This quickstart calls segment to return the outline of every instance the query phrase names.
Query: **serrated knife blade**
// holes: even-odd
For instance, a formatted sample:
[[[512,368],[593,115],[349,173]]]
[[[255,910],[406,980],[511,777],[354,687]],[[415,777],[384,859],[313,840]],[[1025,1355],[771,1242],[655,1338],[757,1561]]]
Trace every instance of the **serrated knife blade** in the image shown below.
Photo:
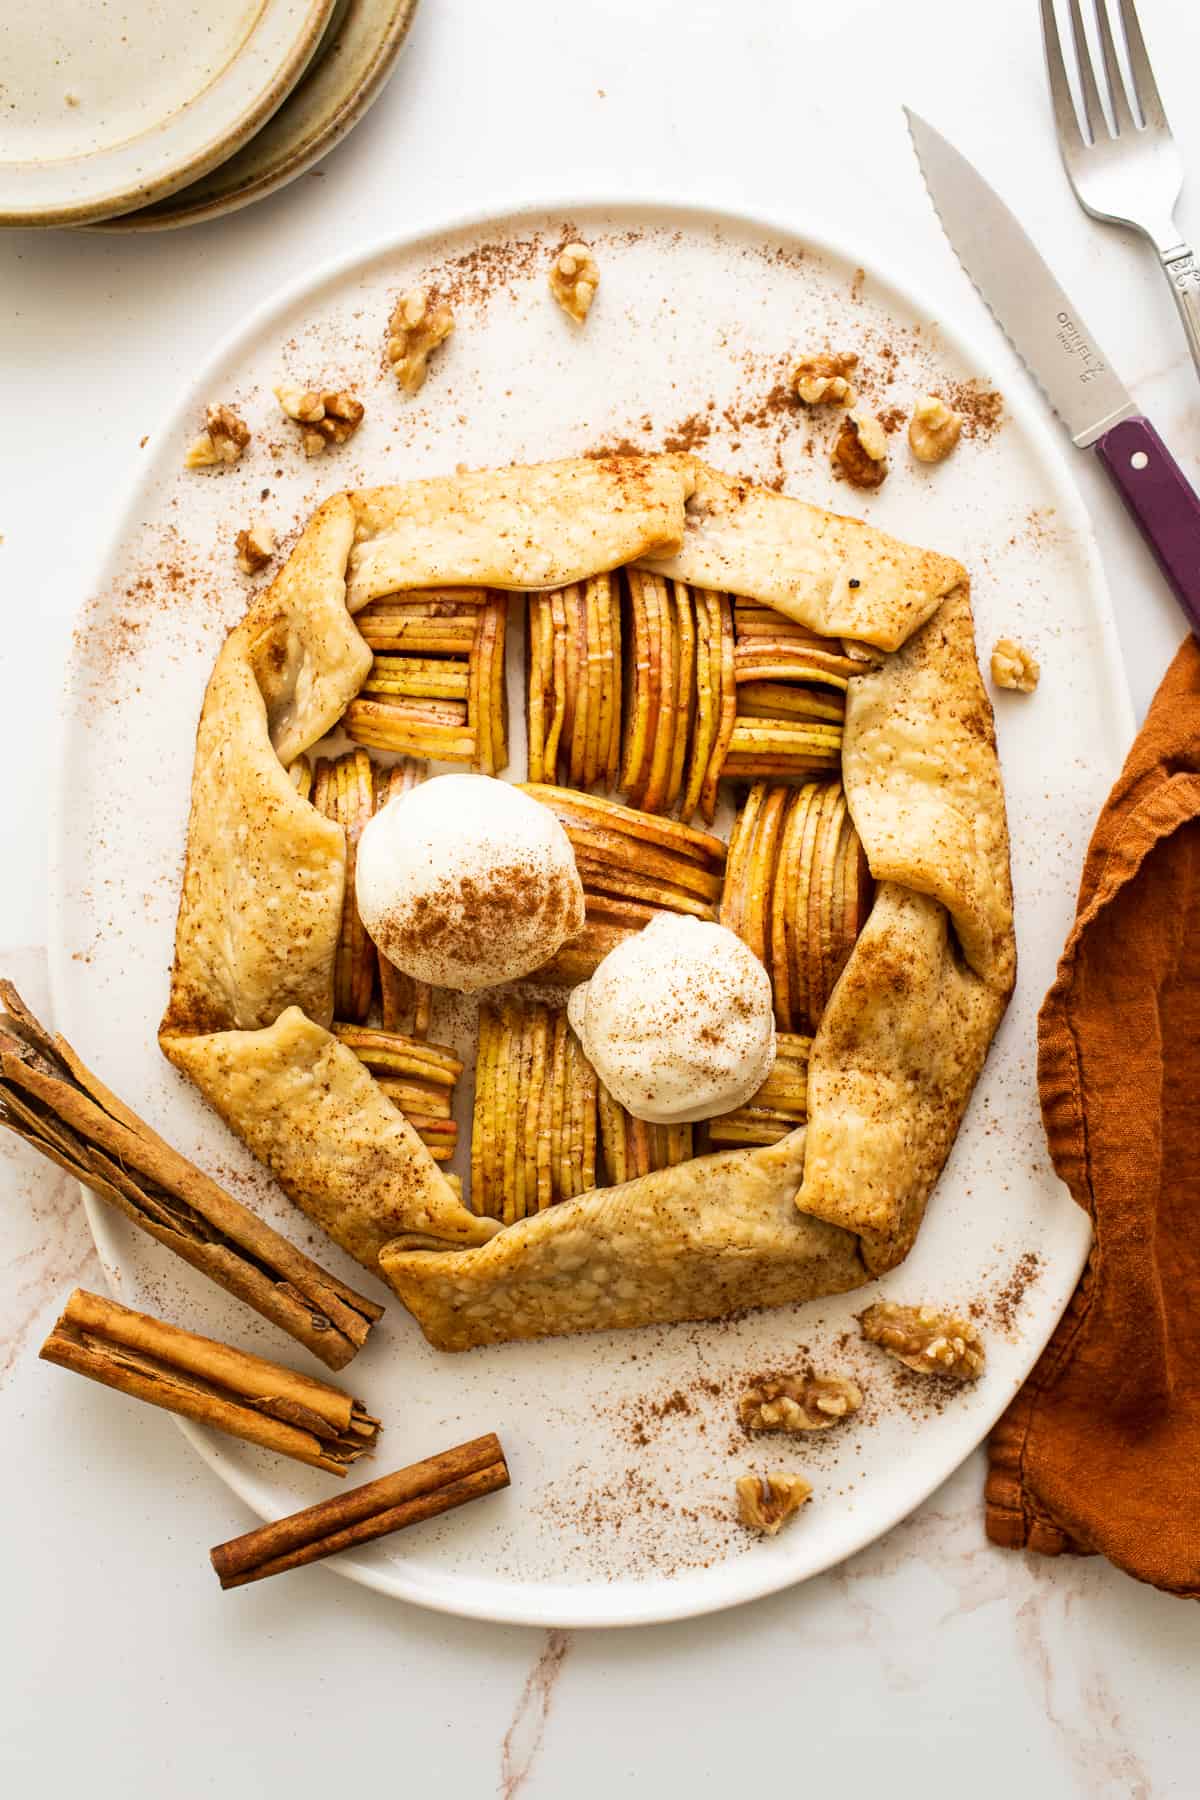
[[[968,160],[918,114],[904,109],[923,178],[941,225],[962,266],[1080,449],[1092,446],[1168,580],[1195,633],[1200,634],[1200,500],[1149,421],[1143,417],[1071,301],[1014,214]]]
[[[1080,448],[1091,444],[1113,425],[1136,414],[1137,408],[1092,334],[1013,213],[963,155],[921,117],[905,107],[909,131],[930,198],[959,261]]]

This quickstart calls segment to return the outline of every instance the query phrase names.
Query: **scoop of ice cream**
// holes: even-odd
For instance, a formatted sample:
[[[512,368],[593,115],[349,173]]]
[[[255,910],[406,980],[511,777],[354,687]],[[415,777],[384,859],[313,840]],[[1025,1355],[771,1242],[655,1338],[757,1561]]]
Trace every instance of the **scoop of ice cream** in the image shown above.
[[[589,1061],[610,1093],[635,1117],[653,1123],[680,1123],[718,1116],[744,1103],[763,1083],[774,1061],[775,1043],[771,986],[766,971],[740,938],[727,928],[676,914],[662,912],[639,933],[624,940],[602,960],[590,980],[571,991],[568,1015]]]
[[[362,923],[385,957],[415,979],[458,990],[475,990],[517,978],[539,967],[584,926],[584,896],[570,841],[555,814],[513,785],[481,775],[450,775],[433,778],[392,799],[365,827],[356,852],[356,897]]]

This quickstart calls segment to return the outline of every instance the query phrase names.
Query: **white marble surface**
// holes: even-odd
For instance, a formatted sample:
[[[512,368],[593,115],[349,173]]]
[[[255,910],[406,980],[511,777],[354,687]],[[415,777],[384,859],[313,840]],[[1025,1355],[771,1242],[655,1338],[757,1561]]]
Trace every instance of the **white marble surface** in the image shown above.
[[[733,1792],[767,1783],[895,1795],[1193,1796],[1200,1788],[1200,1614],[1092,1561],[1049,1562],[991,1550],[982,1537],[979,1456],[890,1538],[808,1587],[708,1621],[606,1636],[492,1628],[426,1615],[313,1570],[232,1597],[218,1594],[204,1550],[250,1521],[164,1419],[37,1363],[35,1351],[68,1287],[100,1279],[74,1191],[7,1144],[0,1165],[0,1422],[6,1501],[0,1560],[5,1625],[0,1703],[0,1788],[16,1796],[178,1797],[414,1791],[461,1797]],[[316,262],[409,223],[548,197],[667,192],[825,221],[912,272],[993,351],[998,385],[1023,379],[939,235],[906,144],[900,100],[927,114],[997,181],[1053,258],[1117,365],[1194,479],[1200,479],[1200,395],[1158,270],[1136,242],[1087,223],[1062,180],[1049,129],[1033,0],[909,0],[903,5],[797,0],[518,0],[512,5],[425,0],[406,56],[384,101],[324,168],[254,210],[188,233],[137,240],[22,234],[0,237],[1,356],[8,427],[0,437],[0,664],[9,753],[0,892],[0,965],[45,1007],[46,813],[61,662],[110,517],[184,372],[245,309]],[[1170,598],[1095,470],[1078,460],[1110,576],[1135,700],[1142,711],[1182,630]],[[1200,172],[1200,133],[1185,76],[1200,54],[1200,13],[1174,0],[1140,0],[1166,99],[1190,167]],[[1180,212],[1185,231],[1200,238],[1200,179]]]

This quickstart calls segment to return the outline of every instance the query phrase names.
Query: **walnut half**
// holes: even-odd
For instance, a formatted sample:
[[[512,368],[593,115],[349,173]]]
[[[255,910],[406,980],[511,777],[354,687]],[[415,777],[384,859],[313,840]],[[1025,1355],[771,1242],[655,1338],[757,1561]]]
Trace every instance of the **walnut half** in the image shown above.
[[[599,269],[590,248],[581,242],[567,244],[556,256],[550,269],[549,282],[555,298],[563,309],[577,323],[582,324],[587,316],[599,285]]]
[[[306,456],[322,455],[327,446],[343,444],[356,432],[365,414],[364,404],[347,391],[302,389],[297,383],[283,382],[273,390],[285,415],[302,426],[301,442]]]
[[[842,423],[832,451],[833,471],[860,489],[876,489],[883,483],[888,471],[886,436],[882,426],[874,416],[861,409],[855,409],[848,413]]]
[[[807,406],[834,403],[852,406],[857,398],[856,391],[848,378],[857,365],[858,358],[856,354],[823,352],[803,357],[793,366],[790,379],[797,395]]]
[[[991,672],[993,681],[998,687],[1029,693],[1036,689],[1040,676],[1040,666],[1030,651],[1015,640],[1003,638],[996,642],[991,655]]]
[[[908,427],[908,441],[914,456],[920,461],[930,464],[940,462],[950,455],[960,439],[963,418],[935,395],[923,395],[915,403]]]
[[[251,440],[251,432],[242,419],[228,405],[209,406],[206,411],[205,429],[193,442],[185,455],[185,467],[192,469],[225,466],[236,463]]]
[[[861,1329],[866,1340],[879,1345],[915,1372],[948,1377],[962,1381],[974,1380],[982,1373],[986,1358],[985,1347],[974,1325],[964,1317],[925,1306],[912,1307],[884,1301],[873,1304],[860,1316]]]
[[[812,1494],[811,1484],[799,1475],[782,1472],[774,1472],[761,1477],[756,1475],[739,1478],[736,1483],[737,1510],[740,1523],[748,1529],[770,1536],[776,1535],[785,1523],[796,1514]]]
[[[429,291],[412,290],[397,301],[389,321],[386,355],[403,391],[410,395],[417,393],[427,379],[429,355],[450,335],[454,327],[453,313],[448,305],[437,300]]]
[[[764,1381],[747,1389],[739,1400],[739,1420],[746,1430],[796,1432],[827,1429],[858,1411],[862,1401],[862,1392],[851,1378],[838,1375],[820,1375],[810,1371],[806,1374]]]

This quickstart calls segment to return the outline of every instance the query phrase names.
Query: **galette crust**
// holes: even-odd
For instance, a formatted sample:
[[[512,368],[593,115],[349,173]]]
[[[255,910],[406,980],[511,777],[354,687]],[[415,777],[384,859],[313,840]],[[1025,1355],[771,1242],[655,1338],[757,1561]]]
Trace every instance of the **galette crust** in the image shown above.
[[[847,1290],[900,1259],[911,1242],[1011,989],[1014,964],[1006,829],[990,713],[975,660],[966,577],[958,563],[858,523],[722,475],[685,456],[611,457],[467,474],[336,496],[315,514],[283,569],[222,647],[201,714],[170,1005],[161,1030],[163,1048],[324,1230],[392,1284],[434,1344],[450,1349],[564,1332],[720,1315]],[[429,586],[557,587],[632,561],[771,605],[824,635],[841,636],[863,662],[848,691],[843,775],[849,807],[880,888],[874,910],[827,1008],[811,1050],[807,1127],[768,1149],[726,1151],[565,1202],[503,1230],[466,1208],[414,1132],[349,1051],[331,1036],[332,971],[346,875],[341,834],[304,799],[286,770],[330,729],[361,685],[371,659],[351,615],[376,595]]]

